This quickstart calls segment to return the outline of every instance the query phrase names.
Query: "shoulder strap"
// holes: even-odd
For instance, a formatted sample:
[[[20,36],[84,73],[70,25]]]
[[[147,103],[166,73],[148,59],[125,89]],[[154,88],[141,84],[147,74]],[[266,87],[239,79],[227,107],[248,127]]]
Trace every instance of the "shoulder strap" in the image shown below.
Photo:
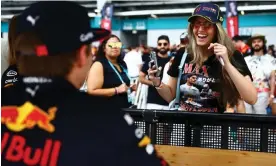
[[[180,85],[181,77],[185,61],[187,57],[187,49],[185,49],[185,51],[182,57],[179,67],[178,66],[179,71],[177,83],[176,95],[175,102],[175,107],[179,108],[177,107],[179,107],[180,95]]]

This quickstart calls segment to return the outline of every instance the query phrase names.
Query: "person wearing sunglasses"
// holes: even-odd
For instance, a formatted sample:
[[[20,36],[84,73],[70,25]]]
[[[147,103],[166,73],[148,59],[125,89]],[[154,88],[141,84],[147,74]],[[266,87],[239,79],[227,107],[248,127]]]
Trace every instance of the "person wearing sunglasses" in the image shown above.
[[[145,60],[139,75],[139,81],[143,84],[145,84],[149,86],[148,91],[147,103],[146,108],[149,109],[158,109],[162,110],[168,108],[168,104],[170,104],[160,96],[155,88],[156,84],[155,86],[152,81],[147,79],[146,77],[148,74],[149,64],[151,60],[148,55],[146,59],[147,60]],[[170,48],[170,42],[169,37],[165,35],[162,35],[158,37],[157,43],[157,47],[156,51],[158,66],[162,68],[160,76],[163,77],[163,71],[166,64],[170,61],[170,56],[169,58],[168,52]]]
[[[238,104],[241,99],[249,103],[254,104],[257,100],[257,93],[252,83],[252,76],[241,53],[236,50],[231,40],[226,33],[222,26],[223,18],[218,5],[211,3],[202,3],[195,8],[192,16],[188,19],[189,23],[188,30],[189,43],[187,49],[188,54],[184,62],[182,78],[191,73],[197,74],[197,79],[195,84],[201,93],[206,83],[212,92],[212,94],[205,97],[198,97],[193,100],[199,104],[195,106],[185,102],[181,96],[180,99],[179,110],[187,111],[206,112],[219,112],[223,113],[226,109],[227,104],[233,107]],[[177,83],[179,71],[179,67],[182,56],[176,57],[168,72],[170,76],[169,80],[167,84],[162,84],[159,78],[155,77],[156,70],[153,68],[149,68],[149,77],[159,94],[168,102],[173,101],[176,95]],[[180,85],[186,82],[184,81],[180,81]]]
[[[92,66],[89,73],[87,81],[87,88],[89,94],[97,96],[101,96],[106,97],[114,103],[121,108],[127,108],[131,105],[128,97],[132,90],[132,89],[130,83],[130,78],[128,75],[127,66],[120,55],[121,53],[122,44],[119,38],[115,35],[111,35],[104,40],[100,46],[97,54],[96,61]]]

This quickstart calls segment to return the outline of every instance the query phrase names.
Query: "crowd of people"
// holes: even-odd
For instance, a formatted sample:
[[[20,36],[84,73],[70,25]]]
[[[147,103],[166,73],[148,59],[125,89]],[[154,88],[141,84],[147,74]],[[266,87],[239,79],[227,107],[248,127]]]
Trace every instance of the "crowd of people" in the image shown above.
[[[188,63],[185,63],[184,72],[188,73],[181,76],[181,79],[178,92],[180,95],[182,105],[179,110],[187,111],[197,109],[197,111],[210,112],[231,112],[255,114],[276,114],[275,100],[275,82],[276,58],[274,45],[266,46],[266,41],[265,36],[259,34],[255,34],[246,41],[240,36],[234,36],[231,42],[230,38],[224,45],[229,45],[228,51],[234,53],[233,58],[229,60],[234,63],[240,72],[250,81],[257,93],[257,98],[256,102],[246,102],[237,90],[237,85],[233,86],[232,82],[224,82],[223,86],[219,88],[209,82],[216,83],[217,78],[213,77],[208,73],[217,73],[218,68],[215,69],[216,72],[206,70],[213,70],[209,67],[214,65],[214,59],[206,61],[207,65],[200,64],[201,69],[196,69]],[[106,69],[105,73],[94,68],[97,64],[98,60],[103,53],[99,52],[96,56],[96,61],[90,70],[94,76],[88,76],[88,80],[95,80],[99,73],[103,73],[102,75],[105,81],[111,84],[108,88],[114,87],[106,96],[109,97],[118,93],[125,93],[124,99],[122,97],[120,103],[126,103],[125,107],[130,107],[146,109],[169,110],[173,104],[176,94],[177,89],[176,85],[178,77],[178,67],[186,49],[192,49],[188,47],[189,39],[188,33],[184,33],[180,35],[179,45],[171,45],[168,35],[162,35],[157,38],[157,48],[148,48],[144,46],[132,46],[124,49],[121,43],[116,51],[118,64],[125,67],[117,67],[118,71],[123,74],[124,78],[129,77],[128,83],[121,82],[119,77],[114,75],[110,76],[110,71]],[[151,56],[153,52],[157,54],[157,62],[160,69],[160,81],[156,85],[153,80],[149,79],[149,66],[152,61]],[[226,92],[230,100],[225,103],[216,103],[217,97],[222,95],[215,92],[219,91]],[[164,94],[160,91],[161,81],[164,87],[169,86],[169,93],[164,92]],[[209,109],[205,105],[212,106],[211,102],[215,105],[223,104],[221,108],[217,109],[214,107]],[[225,86],[234,88],[229,90],[236,93],[234,96],[224,88]],[[202,28],[200,22],[205,20],[199,20],[197,24],[198,28]],[[206,46],[211,44],[211,40],[205,42]],[[93,94],[91,90],[88,89],[88,93]],[[118,36],[112,36],[115,38],[119,41]],[[110,64],[105,64],[104,66],[110,67]],[[90,81],[93,88],[94,81]],[[213,51],[205,50],[207,52],[214,53]],[[190,38],[190,42],[193,42],[193,38]],[[117,80],[117,83],[113,83],[113,80]],[[224,36],[226,37],[226,33],[219,36]],[[129,92],[127,87],[131,87]],[[224,100],[228,97],[224,95]],[[89,89],[92,86],[88,84]],[[229,77],[226,73],[225,77]],[[103,49],[100,46],[99,50]],[[202,60],[198,59],[199,63]],[[124,72],[121,72],[123,68]]]
[[[229,37],[222,26],[223,18],[218,5],[210,3],[204,3],[198,6],[188,20],[189,24],[187,32],[180,34],[179,45],[171,45],[168,35],[162,35],[157,38],[157,48],[149,48],[144,46],[124,48],[120,38],[103,29],[91,29],[86,9],[73,2],[39,2],[33,4],[22,13],[12,18],[9,28],[9,35],[8,52],[9,66],[2,75],[2,98],[1,102],[2,142],[3,157],[5,165],[15,162],[26,164],[50,163],[54,165],[87,165],[91,164],[102,165],[142,165],[166,165],[165,161],[156,153],[148,137],[143,135],[142,130],[134,126],[133,120],[129,115],[122,112],[120,108],[128,108],[187,111],[198,112],[224,113],[270,114],[269,110],[276,115],[275,82],[276,59],[274,45],[266,47],[266,40],[264,35],[253,35],[246,44],[239,36]],[[43,149],[55,156],[47,159],[43,154],[35,153],[36,158],[32,160],[28,148],[22,148],[26,145],[36,151]],[[92,47],[91,42],[102,40],[98,48]],[[13,151],[23,155],[14,156]],[[76,21],[75,25],[70,24],[72,19]],[[107,137],[113,139],[106,142]],[[213,11],[204,11],[208,8]]]

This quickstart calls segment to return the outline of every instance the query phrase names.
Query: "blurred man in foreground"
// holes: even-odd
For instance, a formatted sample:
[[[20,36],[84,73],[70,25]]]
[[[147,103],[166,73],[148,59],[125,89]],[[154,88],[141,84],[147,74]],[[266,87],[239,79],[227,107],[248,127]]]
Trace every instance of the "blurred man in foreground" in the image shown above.
[[[78,90],[84,82],[92,62],[90,43],[109,35],[108,31],[101,29],[90,29],[90,19],[85,8],[73,2],[47,1],[33,4],[18,17],[18,35],[15,46],[16,51],[19,56],[17,63],[20,75],[22,75],[22,84],[2,89],[1,117],[2,127],[1,133],[2,139],[1,143],[2,151],[2,165],[47,165],[74,166],[79,165],[83,166],[100,165],[108,166],[113,165],[123,166],[136,165],[166,165],[165,161],[158,158],[148,137],[144,136],[142,130],[135,128],[133,119],[127,114],[123,114],[118,108],[108,108],[105,100],[82,93]]]

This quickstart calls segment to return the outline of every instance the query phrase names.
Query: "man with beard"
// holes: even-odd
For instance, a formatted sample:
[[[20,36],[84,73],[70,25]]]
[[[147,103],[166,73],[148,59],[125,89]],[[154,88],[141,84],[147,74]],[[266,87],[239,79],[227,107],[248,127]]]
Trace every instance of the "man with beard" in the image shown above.
[[[265,46],[266,41],[265,36],[257,34],[257,35],[252,36],[248,43],[249,43],[253,52],[253,55],[245,58],[245,60],[251,72],[253,79],[253,83],[255,86],[258,93],[258,98],[257,102],[253,105],[248,105],[250,104],[245,103],[246,109],[246,113],[263,114],[267,114],[267,113],[266,109],[269,104],[271,105],[274,98],[275,80],[275,74],[274,67],[272,63],[274,59],[272,56],[267,54],[266,45]]]
[[[168,109],[168,105],[169,103],[162,98],[158,93],[155,87],[159,87],[161,85],[157,85],[153,84],[153,82],[145,78],[148,74],[149,64],[151,60],[149,56],[145,62],[139,75],[139,81],[143,84],[145,84],[149,86],[148,93],[147,101],[147,105],[146,108],[149,109],[160,109],[158,110]],[[157,48],[156,52],[158,65],[160,67],[162,67],[160,76],[162,77],[163,75],[163,71],[164,67],[166,64],[170,59],[168,55],[169,47],[170,49],[170,44],[169,37],[165,35],[160,35],[157,41]]]
[[[143,65],[142,69],[140,72],[139,77],[139,81],[143,84],[149,85],[148,86],[148,91],[146,109],[167,110],[169,110],[169,103],[162,98],[159,94],[156,89],[156,87],[158,87],[162,84],[156,85],[151,81],[145,78],[148,74],[149,64],[151,60],[149,56],[147,56],[147,58]],[[166,80],[162,80],[163,76],[164,71],[164,68],[166,64],[170,61],[170,56],[169,58],[168,52],[170,48],[170,42],[169,37],[165,35],[162,35],[158,37],[156,54],[158,66],[159,68],[162,67],[160,76],[162,81]],[[163,137],[160,138],[160,144],[169,144],[170,140],[170,134],[172,131],[172,126],[170,125],[164,124],[158,126],[159,133],[163,133]]]

